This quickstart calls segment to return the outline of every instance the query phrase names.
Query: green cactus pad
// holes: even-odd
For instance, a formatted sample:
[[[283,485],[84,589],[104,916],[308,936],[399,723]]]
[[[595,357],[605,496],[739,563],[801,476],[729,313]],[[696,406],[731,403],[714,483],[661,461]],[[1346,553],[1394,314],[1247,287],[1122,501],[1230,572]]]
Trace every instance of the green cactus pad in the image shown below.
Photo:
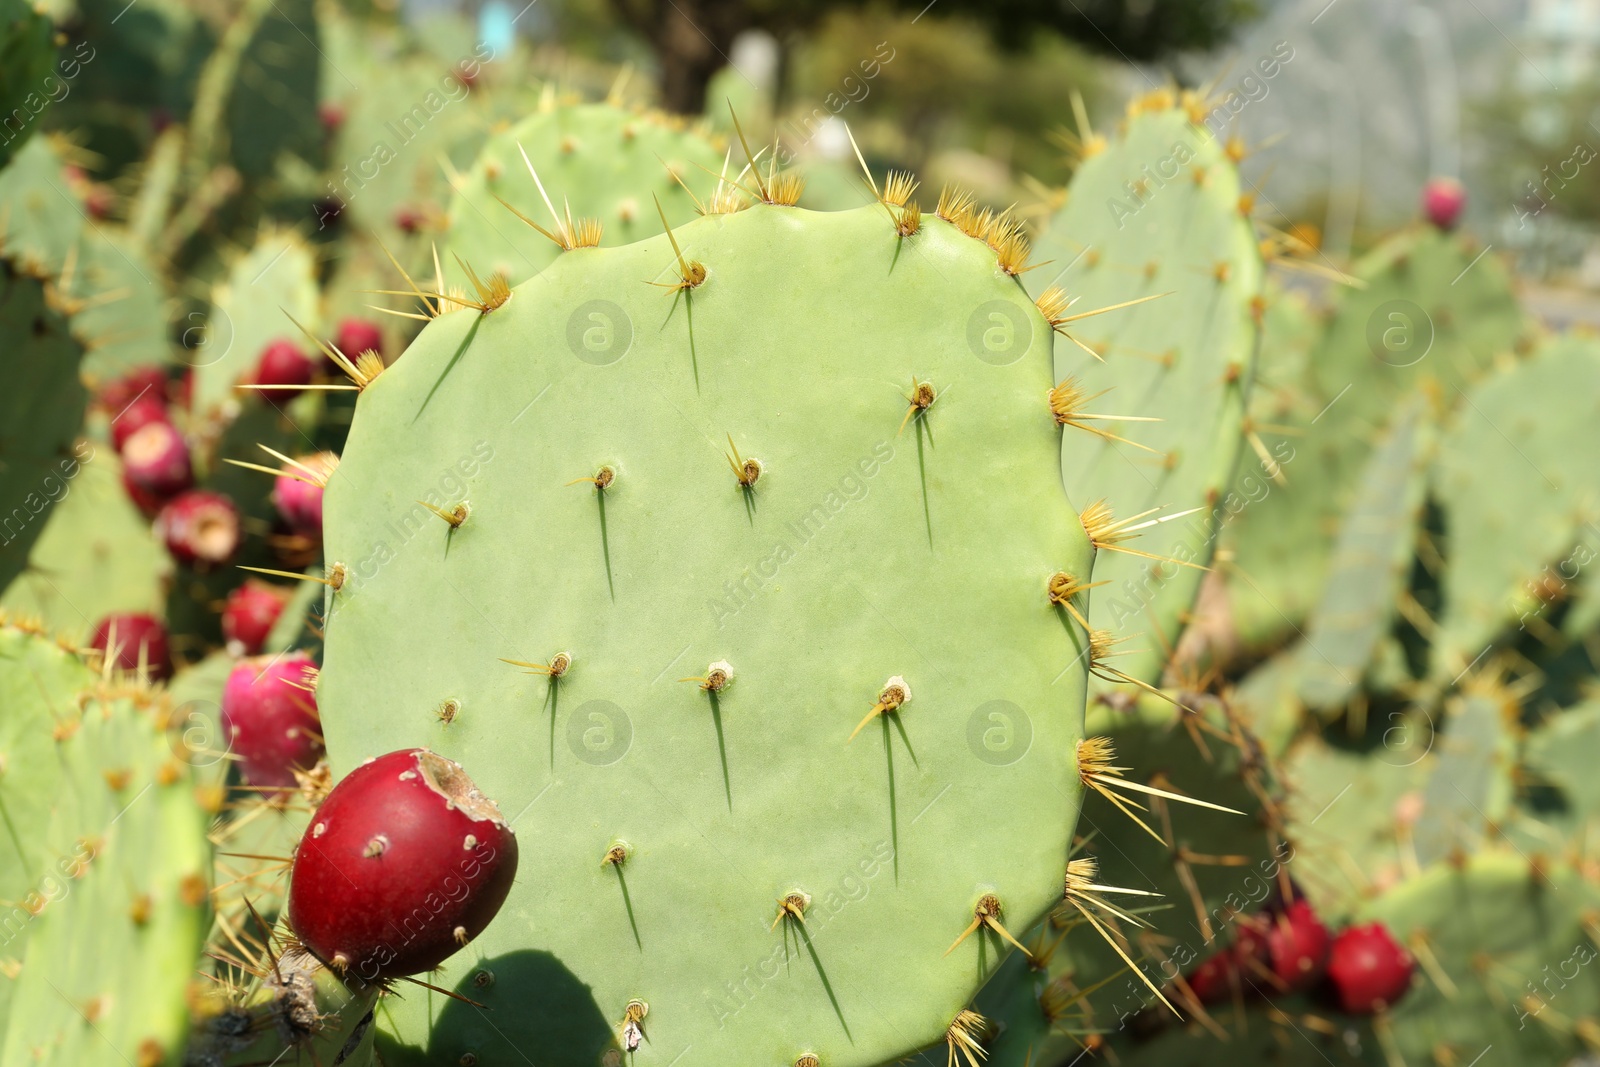
[[[1305,639],[1296,652],[1301,659],[1300,698],[1313,711],[1341,707],[1357,690],[1398,612],[1398,601],[1406,592],[1432,453],[1432,436],[1425,397],[1417,395],[1401,406],[1384,440],[1370,456],[1336,537],[1327,585],[1310,617]]]
[[[165,705],[142,696],[88,701],[67,723],[57,754],[62,776],[44,845],[41,875],[52,879],[60,892],[38,914],[16,986],[0,1064],[16,1067],[41,1063],[179,1064],[188,1016],[186,995],[197,964],[208,917],[209,846],[205,834],[208,817],[197,803],[183,749],[165,734]]]
[[[78,437],[88,398],[78,376],[82,349],[59,310],[60,298],[53,284],[19,271],[10,261],[0,261],[0,336],[6,340],[0,348],[0,368],[9,384],[0,400],[0,498],[6,509],[0,516],[0,591],[26,567],[30,550],[45,528],[49,510],[66,494],[93,449]]]
[[[1517,1063],[1563,1063],[1583,1054],[1588,1047],[1579,1030],[1594,1035],[1600,991],[1600,970],[1590,965],[1596,958],[1594,912],[1600,905],[1600,891],[1573,868],[1543,863],[1536,868],[1516,853],[1485,852],[1463,860],[1460,865],[1437,864],[1370,903],[1357,919],[1381,922],[1416,954],[1429,953],[1438,960],[1437,968],[1420,968],[1407,995],[1387,1015],[1393,1053],[1408,1063],[1438,1062],[1444,1057],[1466,1064],[1489,1047]],[[1442,972],[1451,987],[1444,989],[1430,971]]]
[[[231,404],[264,403],[263,396],[279,407],[284,403],[281,393],[244,394],[235,387],[252,378],[264,348],[274,340],[290,339],[315,358],[321,359],[310,342],[290,320],[291,316],[314,334],[319,328],[319,309],[314,252],[301,237],[287,230],[263,233],[253,247],[231,265],[224,281],[215,289],[210,320],[187,356],[194,367],[193,410],[209,414]]]
[[[557,210],[571,209],[574,219],[589,217],[602,222],[605,245],[629,243],[661,233],[661,220],[652,197],[658,197],[668,222],[676,226],[695,218],[695,201],[667,171],[670,166],[691,189],[711,191],[725,156],[704,133],[684,127],[680,119],[603,104],[559,105],[552,102],[508,130],[490,137],[451,200],[446,247],[485,277],[495,271],[516,282],[538,274],[561,254],[557,246],[498,203],[497,196],[548,230],[555,225],[518,148],[525,150]],[[465,279],[456,263],[447,263],[447,275],[461,283]],[[729,163],[730,176],[736,176],[742,162]]]
[[[1059,483],[1059,432],[1048,407],[1052,335],[1045,320],[988,248],[932,216],[902,242],[879,207],[830,215],[762,205],[681,226],[676,239],[708,273],[699,287],[677,293],[645,283],[678,277],[668,238],[566,254],[487,315],[461,310],[433,320],[403,357],[362,392],[341,467],[326,496],[326,555],[334,574],[319,702],[335,772],[396,748],[423,744],[460,761],[523,836],[519,879],[495,923],[434,978],[492,1010],[413,993],[382,1008],[380,1050],[390,1065],[500,1059],[519,1047],[549,1065],[590,1064],[617,1041],[629,1000],[650,1004],[637,1064],[792,1063],[809,1050],[832,1067],[878,1064],[938,1040],[1000,957],[1000,937],[984,930],[947,955],[986,893],[998,896],[1009,928],[1025,930],[1057,902],[1080,790],[1074,761],[1087,675],[1085,634],[1046,594],[1055,572],[1087,578],[1093,551]],[[1015,317],[1015,349],[1001,353],[980,344],[990,311]],[[545,663],[567,651],[571,666],[556,682],[499,660]],[[789,893],[810,895],[805,923],[773,920]],[[912,696],[894,715],[873,715],[888,686]],[[703,684],[721,662],[734,672],[720,693]],[[415,501],[467,515],[456,529]],[[915,382],[931,383],[936,399],[918,414]],[[615,844],[627,851],[621,867],[601,863]],[[573,480],[615,472],[607,489]]]
[[[1514,743],[1509,728],[1517,722],[1520,708],[1509,693],[1482,687],[1448,700],[1442,731],[1435,739],[1435,765],[1422,797],[1422,813],[1415,830],[1416,861],[1425,865],[1459,851],[1481,846],[1508,814],[1513,796]]]
[[[1269,287],[1266,297],[1257,378],[1250,396],[1249,416],[1281,477],[1273,479],[1273,466],[1248,453],[1241,461],[1230,493],[1222,500],[1226,511],[1218,541],[1218,569],[1226,588],[1231,647],[1222,649],[1223,656],[1258,653],[1276,645],[1306,617],[1325,585],[1337,505],[1324,491],[1330,479],[1328,449],[1338,443],[1321,435],[1307,436],[1306,430],[1324,406],[1308,384],[1309,352],[1322,332],[1320,320],[1298,292]]]
[[[1272,828],[1280,822],[1278,787],[1260,760],[1254,737],[1209,700],[1202,714],[1179,716],[1170,704],[1146,697],[1129,713],[1097,709],[1088,716],[1087,733],[1112,739],[1119,765],[1130,767],[1129,778],[1244,812],[1243,816],[1133,795],[1151,811],[1138,813],[1166,842],[1157,841],[1099,794],[1085,799],[1079,827],[1085,853],[1097,857],[1100,883],[1159,894],[1160,898],[1120,897],[1115,901],[1151,925],[1147,932],[1120,923],[1133,957],[1157,987],[1219,950],[1228,939],[1234,915],[1255,913],[1280,888],[1280,872],[1289,872],[1295,849]],[[1153,995],[1116,952],[1064,906],[1023,943],[1046,948],[1066,937],[1040,967],[1015,955],[981,992],[975,1009],[1002,1026],[989,1047],[988,1067],[1022,1067],[1070,1060],[1086,1033],[1119,1031],[1155,1001]],[[1073,992],[1092,990],[1083,1000],[1052,1020],[1044,1006]]]
[[[1424,381],[1437,382],[1447,404],[1455,404],[1458,393],[1489,367],[1494,358],[1519,344],[1527,328],[1511,288],[1509,274],[1493,253],[1465,237],[1420,225],[1394,235],[1357,264],[1353,273],[1365,282],[1365,288],[1345,288],[1318,347],[1312,352],[1311,367],[1319,396],[1333,405],[1319,424],[1322,433],[1367,433],[1384,425],[1396,401]]]
[[[72,328],[88,349],[84,362],[84,373],[94,384],[113,379],[134,368],[169,363],[172,357],[167,337],[169,325],[162,275],[130,234],[104,226],[85,228],[79,245],[77,262],[68,287],[68,296],[82,303],[73,315]]]
[[[1556,786],[1562,793],[1569,807],[1584,820],[1600,815],[1600,778],[1593,773],[1600,740],[1600,702],[1590,701],[1562,711],[1528,734],[1523,751],[1523,764],[1535,780]]]
[[[1095,595],[1091,624],[1119,631],[1142,631],[1141,648],[1118,661],[1121,670],[1149,682],[1160,678],[1212,555],[1219,502],[1232,481],[1241,446],[1247,388],[1253,375],[1258,331],[1251,314],[1262,283],[1262,264],[1251,225],[1241,211],[1241,186],[1236,169],[1208,131],[1191,123],[1184,109],[1168,108],[1135,112],[1124,133],[1077,170],[1063,208],[1052,218],[1038,245],[1037,258],[1053,262],[1025,275],[1031,292],[1060,284],[1074,301],[1069,315],[1165,293],[1160,299],[1066,325],[1069,334],[1102,353],[1104,363],[1066,341],[1056,347],[1056,379],[1075,378],[1087,393],[1110,392],[1086,405],[1093,412],[1155,417],[1164,421],[1092,423],[1155,451],[1150,452],[1069,427],[1063,438],[1063,473],[1068,494],[1083,507],[1103,498],[1119,520],[1158,507],[1165,516],[1198,509],[1198,513],[1143,531],[1129,548],[1185,562],[1183,567],[1121,552],[1104,552],[1095,573],[1110,584]]]
[[[76,642],[88,642],[97,623],[108,614],[127,612],[160,614],[172,568],[171,558],[151,534],[150,524],[132,503],[121,481],[119,461],[107,443],[83,443],[87,457],[48,520],[28,556],[28,566],[0,596],[0,607],[23,617],[39,618],[50,631]]]
[[[72,258],[84,227],[85,211],[63,174],[63,162],[59,148],[49,137],[31,138],[0,173],[0,254],[28,272],[41,277],[57,278]]]
[[[52,734],[59,724],[75,719],[77,693],[93,683],[95,675],[75,654],[31,627],[23,628],[0,619],[0,704],[6,711],[0,718],[0,815],[5,833],[0,839],[0,900],[7,902],[0,914],[0,971],[12,976],[22,961],[35,926],[32,913],[51,892],[59,894],[63,884],[59,872],[47,869],[50,858],[46,832],[63,773]],[[0,977],[0,1032],[4,1031],[17,985],[13,977]],[[53,881],[42,881],[47,872]]]
[[[0,0],[0,114],[6,117],[6,125],[0,137],[0,168],[4,166],[23,144],[37,117],[51,102],[46,80],[52,75],[55,56],[54,28],[48,16],[25,0]],[[19,115],[28,118],[19,128],[14,117]]]
[[[1444,605],[1431,666],[1434,677],[1447,681],[1466,669],[1504,630],[1540,620],[1543,609],[1538,592],[1586,534],[1585,524],[1600,516],[1600,477],[1592,460],[1600,449],[1600,345],[1594,339],[1574,336],[1549,342],[1528,359],[1481,381],[1459,399],[1454,422],[1442,440],[1432,488],[1445,514],[1448,564],[1441,583]],[[1552,396],[1572,397],[1572,403],[1551,404]]]

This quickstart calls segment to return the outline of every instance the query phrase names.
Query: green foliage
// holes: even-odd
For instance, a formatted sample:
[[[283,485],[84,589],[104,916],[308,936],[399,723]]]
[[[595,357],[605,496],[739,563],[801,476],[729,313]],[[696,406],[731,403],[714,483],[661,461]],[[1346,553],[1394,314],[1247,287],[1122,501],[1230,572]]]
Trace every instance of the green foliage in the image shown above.
[[[808,1049],[833,1066],[877,1064],[937,1041],[1001,957],[999,935],[981,930],[945,957],[985,893],[998,895],[1007,925],[1025,930],[1057,903],[1080,787],[1072,758],[1087,677],[1084,634],[1046,595],[1054,571],[1088,576],[1092,551],[1059,484],[1059,432],[1049,414],[1051,330],[986,246],[931,215],[902,240],[878,205],[835,215],[759,205],[679,226],[676,241],[707,272],[701,286],[671,292],[678,265],[667,238],[565,254],[488,314],[463,309],[435,319],[400,360],[364,390],[327,506],[326,558],[343,571],[331,598],[319,701],[334,769],[401,746],[425,744],[460,761],[525,834],[518,879],[498,921],[452,963],[444,982],[489,1007],[490,1015],[439,997],[386,1001],[379,1015],[384,1062],[400,1065],[533,1050],[550,1064],[590,1064],[616,1042],[631,998],[651,1005],[636,1062],[667,1064],[689,1044],[705,1059],[792,1063]],[[990,307],[1017,316],[1016,348],[1000,355],[969,341],[969,323]],[[984,744],[995,712],[1029,732],[1020,756]],[[565,650],[572,666],[554,681],[499,661],[547,662]],[[726,453],[729,438],[764,473],[742,490]],[[891,678],[913,698],[891,716],[872,711]],[[780,897],[809,894],[806,921],[774,921]],[[692,678],[720,661],[732,664],[732,683],[706,691]],[[937,396],[920,414],[907,399],[912,382],[930,382]],[[572,483],[606,466],[616,473],[606,489]],[[467,514],[455,529],[414,501]],[[619,841],[629,850],[620,867],[600,862]]]

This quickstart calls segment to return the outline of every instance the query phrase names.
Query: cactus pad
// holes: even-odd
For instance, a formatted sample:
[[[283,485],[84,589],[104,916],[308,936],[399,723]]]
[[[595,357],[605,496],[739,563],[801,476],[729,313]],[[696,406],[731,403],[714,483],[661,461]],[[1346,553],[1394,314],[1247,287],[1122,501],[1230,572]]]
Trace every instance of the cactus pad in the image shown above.
[[[1060,486],[1059,429],[1050,413],[1050,326],[986,246],[934,217],[901,239],[880,206],[834,214],[760,205],[679,227],[680,263],[667,237],[566,254],[487,313],[454,310],[431,322],[402,358],[364,389],[325,512],[326,557],[333,576],[319,701],[334,771],[396,748],[424,745],[459,761],[531,842],[501,916],[435,978],[495,1010],[412,994],[379,1009],[386,1063],[486,1062],[528,1048],[545,1064],[589,1064],[624,1043],[630,1001],[648,1003],[637,1064],[793,1063],[810,1052],[832,1067],[875,1065],[939,1041],[1000,956],[1000,934],[982,928],[945,956],[987,896],[998,897],[1008,929],[1025,930],[1057,902],[1080,788],[1074,761],[1087,675],[1085,634],[1048,595],[1056,573],[1087,579],[1093,550]],[[1013,348],[1001,353],[972,340],[992,310],[1016,323]],[[703,283],[672,291],[682,271]]]
[[[1122,671],[1151,682],[1160,677],[1212,554],[1217,521],[1213,512],[1234,477],[1257,346],[1257,328],[1251,313],[1263,279],[1261,261],[1250,223],[1241,211],[1241,180],[1221,146],[1182,109],[1168,107],[1131,114],[1124,134],[1084,162],[1074,177],[1065,206],[1052,218],[1039,244],[1038,259],[1052,261],[1025,276],[1032,291],[1059,284],[1074,301],[1065,317],[1164,293],[1160,299],[1064,325],[1070,335],[1098,352],[1103,362],[1072,343],[1057,344],[1056,378],[1073,378],[1086,395],[1107,393],[1087,406],[1095,412],[1158,418],[1163,421],[1097,423],[1134,445],[1070,428],[1064,435],[1062,467],[1068,493],[1081,507],[1104,499],[1119,520],[1159,508],[1158,518],[1193,510],[1197,513],[1144,530],[1132,548],[1182,565],[1119,552],[1102,554],[1096,577],[1110,584],[1094,596],[1091,624],[1143,633],[1139,648],[1121,662]]]

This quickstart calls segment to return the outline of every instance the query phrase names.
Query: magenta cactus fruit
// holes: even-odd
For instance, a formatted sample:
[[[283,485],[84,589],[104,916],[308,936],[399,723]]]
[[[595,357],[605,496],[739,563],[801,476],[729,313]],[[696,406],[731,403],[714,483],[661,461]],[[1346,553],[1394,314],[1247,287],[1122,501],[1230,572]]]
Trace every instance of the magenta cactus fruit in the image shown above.
[[[1447,177],[1437,177],[1429,180],[1424,187],[1422,201],[1424,215],[1432,225],[1444,230],[1453,229],[1457,224],[1464,209],[1466,198],[1466,189],[1460,181]]]
[[[259,653],[280,616],[291,595],[288,590],[252,578],[229,594],[223,609],[221,624],[229,652],[235,655],[255,655]]]
[[[194,483],[189,450],[181,432],[164,420],[149,423],[127,438],[121,450],[126,480],[154,499],[168,499],[188,489]]]
[[[383,340],[381,331],[377,325],[368,319],[351,317],[345,319],[340,323],[336,337],[336,344],[339,350],[352,360],[368,350],[382,354]]]
[[[163,397],[157,394],[148,392],[133,400],[114,414],[110,426],[110,435],[114,449],[121,453],[130,438],[148,425],[170,422],[170,416]]]
[[[1351,1014],[1374,1014],[1396,1003],[1409,987],[1415,964],[1409,952],[1395,940],[1383,924],[1374,922],[1345,929],[1333,938],[1328,955],[1327,976],[1339,1008]]]
[[[271,342],[263,351],[256,369],[254,383],[258,385],[299,387],[311,384],[316,370],[316,362],[293,342],[281,339]],[[268,395],[284,400],[290,400],[299,395],[302,390],[294,388],[272,389]]]
[[[147,398],[162,402],[166,400],[167,377],[161,367],[147,366],[134,369],[123,376],[108,383],[99,391],[98,398],[100,405],[114,416],[123,411],[136,400]]]
[[[1265,935],[1265,943],[1272,972],[1288,991],[1300,991],[1311,987],[1321,977],[1327,961],[1331,936],[1307,900],[1297,899],[1269,920]]]
[[[310,770],[322,756],[324,749],[316,700],[312,687],[316,667],[307,654],[297,652],[278,657],[246,659],[237,664],[227,678],[222,696],[221,723],[231,753],[238,758],[241,777],[246,784],[263,789],[291,789],[296,785],[295,770]]]
[[[432,970],[485,929],[501,907],[515,877],[518,855],[515,837],[495,804],[481,793],[459,764],[423,749],[405,749],[366,761],[339,782],[314,814],[296,852],[290,879],[288,916],[297,938],[315,955],[350,980],[377,981]]]
[[[163,622],[152,615],[141,613],[109,615],[98,623],[90,640],[90,647],[103,653],[114,668],[119,670],[136,671],[143,664],[152,680],[165,680],[170,674],[170,654],[167,630]]]
[[[272,495],[274,504],[281,518],[293,531],[320,539],[322,529],[324,484],[338,464],[338,457],[331,453],[323,452],[297,461],[299,468],[291,468],[276,478]]]
[[[202,490],[191,490],[180,495],[162,508],[155,521],[155,532],[175,558],[184,564],[203,567],[219,565],[231,559],[237,550],[240,539],[239,515],[232,501],[224,495]]]

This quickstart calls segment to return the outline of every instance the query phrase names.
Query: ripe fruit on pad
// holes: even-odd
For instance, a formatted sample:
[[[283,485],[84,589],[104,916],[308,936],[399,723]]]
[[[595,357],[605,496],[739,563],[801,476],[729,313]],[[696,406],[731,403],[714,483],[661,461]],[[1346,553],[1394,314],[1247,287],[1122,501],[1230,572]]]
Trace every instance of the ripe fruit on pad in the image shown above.
[[[382,353],[383,339],[379,327],[370,320],[359,318],[347,318],[340,323],[336,337],[336,347],[353,361],[366,351]]]
[[[1279,914],[1268,918],[1265,939],[1271,970],[1290,992],[1307,989],[1320,978],[1328,957],[1330,941],[1328,930],[1305,899],[1296,899]]]
[[[102,407],[114,416],[137,400],[148,399],[164,402],[166,398],[167,377],[160,367],[148,366],[134,369],[123,376],[106,384],[99,394],[98,399]]]
[[[148,423],[127,438],[121,450],[126,481],[157,500],[170,498],[190,487],[193,481],[189,450],[181,432],[163,419]]]
[[[518,856],[515,838],[496,805],[479,791],[459,764],[423,749],[406,749],[366,761],[339,782],[316,812],[297,850],[291,875],[288,906],[290,923],[301,943],[345,977],[373,981],[430,971],[481,932],[496,915],[515,878]]]
[[[310,536],[321,537],[322,528],[324,487],[308,480],[303,471],[278,475],[273,490],[273,502],[283,520],[295,531]],[[337,466],[338,456],[325,452],[297,461],[304,467],[316,472],[325,480]]]
[[[246,783],[256,787],[291,789],[296,783],[294,771],[311,769],[324,752],[315,694],[307,688],[315,666],[308,655],[299,652],[279,657],[247,659],[237,664],[229,675],[222,696],[221,720],[231,753],[239,757],[241,776]]]
[[[1424,213],[1429,222],[1441,229],[1448,230],[1456,227],[1465,205],[1466,189],[1456,178],[1438,177],[1429,180],[1424,187],[1422,203]]]
[[[280,339],[267,345],[260,358],[255,375],[255,384],[279,386],[304,386],[311,382],[316,369],[316,363],[292,342]],[[300,389],[278,389],[271,391],[276,397],[286,401],[300,395]]]
[[[161,395],[154,393],[146,393],[113,412],[113,420],[109,426],[113,446],[120,454],[130,438],[143,428],[154,423],[166,423],[170,421],[168,410]]]
[[[254,655],[259,653],[290,597],[289,591],[262,581],[251,579],[230,594],[223,609],[221,626],[230,653],[237,655]]]
[[[202,490],[191,490],[180,495],[162,508],[155,522],[155,531],[172,555],[181,562],[193,566],[208,566],[221,564],[232,558],[238,547],[240,536],[239,515],[231,500],[224,495]]]
[[[152,680],[164,680],[170,675],[170,657],[167,631],[163,622],[152,615],[135,613],[107,616],[97,625],[89,646],[106,653],[113,667],[120,670],[135,671],[144,663]]]
[[[1384,925],[1375,922],[1345,929],[1334,938],[1329,953],[1327,973],[1338,1004],[1344,1011],[1354,1014],[1373,1014],[1395,1003],[1409,988],[1415,963],[1409,952],[1394,940]]]

